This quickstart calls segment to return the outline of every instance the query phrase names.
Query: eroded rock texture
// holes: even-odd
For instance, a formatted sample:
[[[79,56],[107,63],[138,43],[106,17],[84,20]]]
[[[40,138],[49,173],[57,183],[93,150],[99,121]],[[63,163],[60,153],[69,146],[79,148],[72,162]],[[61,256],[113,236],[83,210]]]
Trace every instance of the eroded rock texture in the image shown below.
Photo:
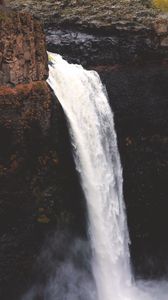
[[[115,114],[115,120],[124,172],[124,191],[128,214],[128,220],[132,243],[131,250],[136,274],[150,277],[163,275],[167,273],[167,257],[168,244],[161,232],[168,228],[167,218],[165,213],[168,209],[167,202],[167,186],[165,178],[167,178],[167,135],[168,87],[168,15],[155,9],[148,0],[144,1],[137,0],[103,1],[99,0],[89,1],[42,1],[40,4],[33,0],[23,2],[18,0],[11,3],[14,8],[29,11],[33,6],[33,13],[44,20],[48,50],[61,54],[70,62],[79,63],[90,69],[94,69],[98,71],[107,88],[111,105]],[[50,13],[46,14],[50,6]]]
[[[141,24],[147,24],[158,14],[151,4],[152,4],[150,0],[106,0],[106,3],[102,0],[84,0],[66,0],[62,1],[58,0],[42,0],[38,2],[34,0],[25,0],[24,2],[21,0],[8,0],[11,7],[15,9],[20,9],[24,11],[28,11],[32,10],[33,15],[39,15],[40,18],[44,20],[45,24],[51,23],[57,25],[55,26],[66,24],[73,25],[80,25],[85,28],[92,27],[100,28],[101,27],[107,27],[111,28],[117,21],[121,24],[127,24],[133,27],[137,27]]]
[[[107,0],[105,4],[103,0],[85,1],[76,0],[62,1],[43,1],[38,2],[33,0],[27,1],[15,0],[9,2],[11,7],[25,11],[31,11],[34,15],[39,17],[44,23],[46,34],[48,49],[61,54],[67,59],[72,62],[76,62],[81,63],[86,66],[117,64],[142,63],[145,61],[156,61],[167,58],[168,40],[168,15],[156,9],[152,5],[150,0],[122,0],[118,1],[112,0]]]
[[[37,80],[43,80],[47,78],[48,71],[47,60],[47,56],[46,52],[44,35],[42,27],[39,21],[32,18],[29,14],[21,13],[15,13],[1,10],[0,13],[0,80],[0,84],[15,84],[27,82]]]
[[[70,148],[70,143],[64,115],[57,100],[45,80],[48,75],[47,58],[44,34],[39,22],[26,13],[13,13],[5,10],[0,15],[0,64],[1,68],[0,87],[0,139],[1,143],[0,152],[0,278],[0,299],[7,300],[11,299],[17,300],[32,286],[37,275],[35,265],[46,236],[57,228],[70,227],[72,231],[76,228],[75,224],[81,222],[84,210],[81,206],[82,193],[79,186]]]
[[[48,49],[62,55],[70,62],[81,63],[87,67],[98,71],[107,88],[110,103],[115,115],[115,120],[124,175],[124,192],[128,215],[128,220],[132,244],[131,248],[132,258],[136,275],[150,278],[163,276],[167,275],[168,247],[167,240],[163,234],[168,228],[167,213],[168,209],[167,200],[167,176],[168,164],[167,151],[168,143],[167,138],[168,84],[168,16],[150,6],[151,1],[146,0],[110,0],[105,2],[100,0],[36,1],[11,0],[9,5],[17,10],[30,11],[44,22]],[[2,219],[1,250],[3,254],[0,262],[3,267],[1,282],[4,290],[2,299],[14,299],[14,288],[16,296],[19,290],[18,283],[21,277],[23,292],[31,281],[30,271],[43,241],[44,233],[55,224],[58,229],[63,223],[70,227],[74,226],[80,230],[84,223],[84,214],[85,210],[80,201],[82,196],[75,171],[65,122],[63,113],[56,101],[47,96],[48,87],[43,83],[44,94],[48,100],[44,99],[43,94],[40,100],[37,93],[32,92],[33,99],[27,95],[30,101],[24,100],[18,111],[15,106],[7,112],[10,121],[10,115],[15,116],[8,132],[2,127],[2,134],[5,147],[1,146],[3,162],[0,174],[5,182],[1,202],[4,210]],[[16,128],[20,128],[21,137],[18,147],[8,141],[15,141],[14,136],[18,134]],[[44,112],[42,108],[46,100],[52,111]],[[24,116],[25,131],[20,125],[20,116]],[[15,252],[9,252],[13,245],[15,239]],[[19,270],[16,277],[11,270]],[[4,116],[7,109],[6,103],[3,109]],[[12,253],[18,254],[16,261]],[[9,281],[13,289],[8,290]],[[18,169],[18,165],[26,167]],[[13,268],[15,260],[17,268]],[[7,145],[13,145],[9,150]],[[25,243],[26,247],[19,247]],[[33,87],[37,90],[38,84]]]

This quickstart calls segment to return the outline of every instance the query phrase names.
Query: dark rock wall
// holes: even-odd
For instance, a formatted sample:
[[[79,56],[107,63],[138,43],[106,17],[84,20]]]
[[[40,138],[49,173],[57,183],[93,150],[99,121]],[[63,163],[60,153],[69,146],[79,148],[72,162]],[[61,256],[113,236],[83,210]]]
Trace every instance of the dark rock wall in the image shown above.
[[[5,10],[0,16],[0,34],[1,38],[0,63],[0,138],[1,142],[0,153],[0,299],[7,300],[11,299],[16,300],[33,284],[36,274],[35,265],[46,236],[58,229],[66,228],[81,235],[85,233],[83,198],[74,165],[65,117],[59,104],[45,80],[48,75],[48,71],[45,39],[41,24],[29,15],[24,13],[13,13]],[[76,227],[79,222],[80,226]]]
[[[109,28],[97,25],[93,28],[73,26],[69,29],[67,23],[58,28],[52,24],[46,25],[47,44],[49,50],[62,54],[69,62],[82,64],[89,69],[94,69],[99,72],[103,81],[107,88],[110,103],[115,114],[115,120],[124,175],[124,193],[127,206],[128,220],[132,244],[131,248],[132,258],[136,275],[140,275],[152,277],[163,276],[168,272],[167,264],[168,258],[167,254],[168,242],[162,234],[168,227],[166,212],[168,208],[166,199],[168,193],[166,180],[168,173],[168,162],[167,151],[168,147],[167,136],[168,87],[168,46],[166,42],[168,35],[168,22],[167,15],[159,15],[155,18],[151,18],[148,24],[142,23],[137,26],[136,20],[133,27],[125,22],[114,21]]]
[[[0,276],[0,296],[3,300],[14,299],[18,300],[19,296],[25,292],[29,288],[35,279],[36,271],[35,265],[45,239],[49,233],[53,232],[57,229],[67,228],[81,235],[85,232],[84,215],[85,208],[82,205],[82,193],[79,185],[71,152],[71,147],[65,120],[64,115],[56,99],[52,93],[46,82],[38,81],[33,83],[17,85],[15,88],[4,87],[0,87],[0,109],[1,113],[0,126],[0,137],[1,141],[0,158],[0,267],[1,271]],[[75,227],[79,223],[81,227]]]
[[[147,66],[131,66],[123,67],[113,70],[100,71],[101,78],[107,89],[110,103],[115,115],[115,121],[118,138],[119,148],[122,160],[124,179],[124,195],[127,207],[128,221],[131,240],[132,241],[131,248],[133,262],[136,275],[143,275],[151,277],[164,276],[168,271],[168,258],[167,254],[168,248],[168,242],[164,233],[168,228],[167,212],[168,208],[167,198],[168,190],[166,179],[168,175],[168,157],[167,153],[168,145],[168,122],[167,118],[168,104],[168,88],[167,84],[168,76],[168,69],[166,66],[154,65]]]
[[[37,226],[39,215],[37,197],[33,188],[34,177],[40,163],[40,155],[44,152],[45,144],[48,140],[48,133],[51,123],[52,93],[44,80],[48,75],[46,47],[43,30],[39,22],[32,18],[30,15],[10,12],[5,9],[0,11],[0,109],[1,116],[0,119],[0,138],[1,142],[0,157],[0,271],[0,299],[18,299],[19,295],[30,282],[30,274],[42,240],[42,230]],[[47,216],[44,221],[48,221]]]
[[[137,29],[131,28],[126,24],[124,26],[117,23],[108,29],[99,28],[95,29],[79,30],[75,27],[69,30],[67,25],[64,29],[58,29],[51,24],[50,26],[46,28],[46,37],[48,50],[52,52],[61,53],[69,62],[78,63],[90,68],[94,68],[94,65],[111,65],[122,64],[122,65],[135,63],[139,64],[148,63],[152,63],[168,59],[167,48],[168,50],[168,21],[165,19],[158,19],[151,27],[143,26]]]
[[[71,6],[62,7],[56,16],[51,9],[52,16],[45,16],[48,49],[61,54],[71,62],[76,62],[98,71],[107,88],[110,103],[114,112],[124,176],[124,193],[127,206],[129,228],[132,242],[131,250],[135,273],[146,277],[166,275],[167,252],[168,248],[164,233],[168,228],[167,213],[167,175],[168,165],[167,150],[168,70],[167,64],[168,54],[168,44],[167,40],[168,30],[167,16],[161,15],[150,9],[145,13],[139,1],[135,0],[134,4],[141,9],[138,14],[132,3],[124,11],[123,22],[117,13],[109,15],[105,6],[100,14],[100,7],[95,7],[93,16],[89,15],[86,21],[78,16],[84,8],[84,18],[88,12],[88,1],[72,14]],[[30,286],[34,279],[34,265],[46,235],[58,228],[67,228],[81,235],[86,231],[85,207],[81,190],[73,161],[70,142],[65,117],[61,108],[48,86],[44,81],[48,73],[44,37],[40,23],[24,13],[10,13],[4,10],[0,17],[1,38],[0,57],[0,83],[8,86],[0,86],[0,137],[1,141],[0,154],[0,177],[1,181],[0,202],[0,296],[3,300],[16,299]],[[36,16],[38,11],[43,19],[43,8],[48,1],[40,1],[33,11]],[[30,11],[33,0],[28,7],[22,0],[21,7]],[[18,8],[17,1],[12,1]],[[52,6],[57,1],[52,1]],[[111,6],[111,0],[107,3]]]

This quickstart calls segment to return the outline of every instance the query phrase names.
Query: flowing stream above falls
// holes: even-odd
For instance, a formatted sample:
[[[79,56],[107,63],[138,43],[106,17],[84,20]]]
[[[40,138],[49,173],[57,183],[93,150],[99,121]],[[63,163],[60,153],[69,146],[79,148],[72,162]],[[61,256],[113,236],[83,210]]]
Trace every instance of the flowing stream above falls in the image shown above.
[[[96,288],[96,300],[164,300],[168,299],[168,287],[166,283],[160,282],[135,282],[131,270],[129,247],[129,238],[123,194],[123,180],[122,171],[114,123],[113,114],[109,105],[105,88],[102,84],[98,74],[94,71],[86,71],[83,67],[78,65],[68,64],[60,55],[49,53],[49,62],[50,75],[48,81],[62,106],[68,121],[72,142],[76,167],[80,176],[82,187],[86,198],[88,215],[88,230],[92,252],[92,259],[91,263],[93,276]]]

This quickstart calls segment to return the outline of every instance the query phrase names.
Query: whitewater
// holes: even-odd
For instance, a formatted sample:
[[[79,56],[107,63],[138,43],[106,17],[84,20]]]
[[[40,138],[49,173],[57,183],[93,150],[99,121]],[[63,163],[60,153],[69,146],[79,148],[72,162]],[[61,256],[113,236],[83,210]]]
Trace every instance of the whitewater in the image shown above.
[[[168,284],[165,282],[149,282],[140,281],[136,282],[132,273],[129,248],[129,234],[128,230],[125,206],[123,196],[123,179],[121,163],[117,143],[117,138],[115,130],[113,114],[110,107],[105,87],[102,84],[98,74],[94,71],[87,71],[81,65],[70,64],[64,60],[60,55],[49,53],[49,77],[48,82],[55,93],[66,115],[71,136],[76,167],[79,174],[87,205],[88,219],[88,230],[92,252],[91,265],[96,288],[96,296],[95,300],[168,300]]]

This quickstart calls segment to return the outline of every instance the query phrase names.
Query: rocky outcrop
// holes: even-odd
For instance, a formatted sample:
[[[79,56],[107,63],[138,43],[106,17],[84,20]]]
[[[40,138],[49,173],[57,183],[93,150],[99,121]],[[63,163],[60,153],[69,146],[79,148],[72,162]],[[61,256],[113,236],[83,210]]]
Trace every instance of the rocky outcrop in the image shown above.
[[[51,91],[44,80],[48,75],[47,58],[44,35],[41,24],[29,15],[24,13],[12,13],[3,8],[0,12],[0,109],[1,116],[0,121],[0,138],[1,142],[0,157],[0,267],[1,271],[0,280],[0,298],[6,300],[12,298],[17,300],[22,291],[29,281],[34,259],[38,252],[41,238],[37,238],[36,213],[37,206],[34,194],[31,187],[31,181],[33,174],[33,170],[38,161],[38,157],[40,142],[45,142],[51,125],[51,109],[53,98]]]
[[[113,65],[120,64],[124,65],[149,63],[167,61],[168,59],[168,16],[159,14],[148,19],[147,23],[141,23],[139,17],[133,21],[123,20],[113,20],[109,26],[97,22],[94,26],[83,27],[83,22],[80,26],[75,24],[70,30],[67,24],[62,25],[59,29],[54,25],[50,23],[46,25],[46,29],[47,43],[49,51],[61,53],[68,61],[75,63],[80,63],[90,68],[94,68],[95,65]]]
[[[54,52],[62,54],[69,62],[81,64],[88,68],[92,69],[99,64],[103,66],[116,65],[142,64],[145,62],[149,64],[159,62],[167,61],[168,59],[167,51],[168,47],[168,20],[160,19],[151,27],[140,27],[138,30],[132,29],[126,23],[123,27],[119,24],[115,24],[114,28],[109,31],[98,29],[90,30],[85,32],[74,29],[59,29],[51,27],[47,28],[46,30],[48,50]]]
[[[23,13],[16,13],[0,10],[0,41],[1,39],[0,48],[0,85],[7,84],[13,84],[24,83],[37,80],[46,80],[48,73],[47,58],[45,42],[43,29],[40,22],[31,17],[29,14]]]
[[[28,14],[24,13],[11,12],[4,10],[0,14],[0,75],[0,139],[1,143],[0,152],[0,271],[0,298],[4,300],[18,300],[31,285],[35,277],[34,266],[45,238],[50,232],[58,228],[69,227],[73,232],[76,223],[82,223],[81,219],[83,214],[82,201],[75,201],[76,197],[82,200],[82,193],[80,189],[70,149],[70,144],[64,114],[51,90],[45,80],[48,75],[47,58],[44,34],[40,23]],[[84,225],[79,228],[80,233]]]
[[[28,11],[32,10],[33,14],[41,18],[44,22],[47,40],[48,50],[62,54],[67,59],[72,62],[81,63],[86,66],[117,64],[141,63],[145,60],[149,62],[158,61],[167,59],[168,35],[168,19],[167,15],[157,10],[151,5],[151,1],[135,0],[127,1],[123,0],[117,1],[108,1],[104,4],[102,0],[86,1],[42,1],[39,3],[33,0],[24,2],[19,0],[14,0],[9,3],[13,8]]]
[[[79,25],[84,28],[89,28],[93,27],[98,28],[112,28],[115,23],[120,21],[121,24],[127,23],[133,27],[139,26],[145,24],[149,24],[151,21],[158,13],[151,4],[151,0],[106,0],[106,3],[102,0],[92,0],[92,2],[89,0],[66,0],[62,1],[58,0],[53,0],[49,1],[43,0],[40,3],[36,1],[32,0],[24,0],[24,4],[22,0],[8,0],[8,2],[12,8],[16,9],[20,9],[24,11],[29,11],[31,10],[34,15],[39,16],[43,20],[45,24],[55,24],[56,26],[65,24],[74,25]]]

